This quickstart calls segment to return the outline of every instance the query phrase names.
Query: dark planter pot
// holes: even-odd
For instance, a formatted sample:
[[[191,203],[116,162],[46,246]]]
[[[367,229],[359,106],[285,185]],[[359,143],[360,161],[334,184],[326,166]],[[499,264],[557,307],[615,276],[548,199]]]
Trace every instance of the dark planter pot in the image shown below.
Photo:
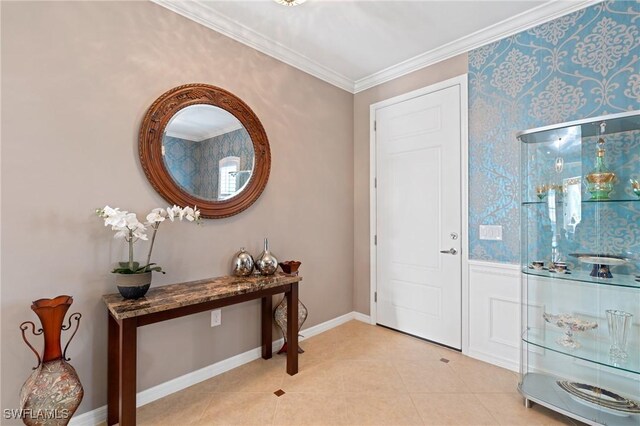
[[[128,299],[138,299],[144,296],[150,288],[152,276],[152,271],[140,274],[116,274],[116,284],[119,291],[123,298]]]

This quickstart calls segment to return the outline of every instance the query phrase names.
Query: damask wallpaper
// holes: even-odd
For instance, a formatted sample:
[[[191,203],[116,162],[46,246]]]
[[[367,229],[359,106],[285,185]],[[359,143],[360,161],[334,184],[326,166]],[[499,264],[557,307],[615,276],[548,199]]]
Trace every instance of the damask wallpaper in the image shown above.
[[[164,160],[174,179],[183,188],[188,192],[196,194],[201,198],[213,200],[217,199],[218,194],[219,170],[219,160],[229,156],[235,156],[240,158],[240,171],[253,170],[253,159],[254,155],[252,142],[246,130],[243,128],[198,142],[171,137],[165,135],[164,140],[165,151]],[[240,172],[237,176],[237,185],[240,189],[250,177],[250,173]]]
[[[469,218],[470,258],[497,262],[518,263],[520,250],[519,211],[519,143],[514,136],[518,131],[568,121],[640,108],[640,1],[607,1],[562,17],[520,33],[469,52]],[[503,241],[479,240],[480,224],[503,225]],[[632,212],[635,218],[640,219],[640,212]],[[611,230],[617,234],[623,230]]]
[[[195,193],[194,179],[199,170],[199,154],[197,146],[198,142],[172,137],[165,135],[163,139],[164,149],[164,160],[167,168],[176,182],[188,192]]]

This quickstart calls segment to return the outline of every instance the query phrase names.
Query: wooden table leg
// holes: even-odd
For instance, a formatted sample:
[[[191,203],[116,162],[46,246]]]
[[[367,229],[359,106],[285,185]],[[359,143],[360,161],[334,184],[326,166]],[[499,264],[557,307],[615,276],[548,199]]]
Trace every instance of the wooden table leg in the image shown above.
[[[268,359],[272,358],[272,346],[273,342],[272,335],[272,296],[270,295],[262,298],[261,305],[261,313],[262,343],[262,359]]]
[[[290,375],[295,375],[298,371],[298,283],[291,283],[291,287],[290,291],[286,292],[287,304],[287,373]]]
[[[119,324],[108,311],[108,351],[107,380],[107,425],[111,426],[119,423],[119,334]]]
[[[137,342],[137,318],[122,319],[120,323],[119,344],[120,353],[119,360],[119,382],[120,410],[119,414],[120,426],[134,426],[136,423],[136,364]]]

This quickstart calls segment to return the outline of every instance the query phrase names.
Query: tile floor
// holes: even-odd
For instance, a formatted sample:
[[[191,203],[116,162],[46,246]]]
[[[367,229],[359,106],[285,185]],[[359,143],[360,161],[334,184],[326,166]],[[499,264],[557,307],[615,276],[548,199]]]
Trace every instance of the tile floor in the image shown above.
[[[300,343],[306,352],[299,357],[300,371],[295,377],[285,374],[285,357],[276,355],[270,360],[257,360],[137,409],[138,425],[214,425],[221,424],[332,425],[534,425],[575,424],[569,419],[539,406],[525,409],[521,398],[516,392],[518,377],[516,373],[464,356],[459,353],[384,328],[351,321]],[[280,388],[286,393],[279,397],[273,393]],[[449,359],[447,364],[441,358]]]

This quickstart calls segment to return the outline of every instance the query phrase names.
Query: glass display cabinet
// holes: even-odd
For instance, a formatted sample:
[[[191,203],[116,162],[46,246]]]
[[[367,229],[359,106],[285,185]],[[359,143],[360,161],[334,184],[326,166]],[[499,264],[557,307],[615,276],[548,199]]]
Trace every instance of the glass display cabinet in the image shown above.
[[[537,403],[589,424],[640,426],[640,111],[631,111],[524,131],[517,134],[521,147],[521,233],[522,303],[521,374],[519,388],[527,406]]]

